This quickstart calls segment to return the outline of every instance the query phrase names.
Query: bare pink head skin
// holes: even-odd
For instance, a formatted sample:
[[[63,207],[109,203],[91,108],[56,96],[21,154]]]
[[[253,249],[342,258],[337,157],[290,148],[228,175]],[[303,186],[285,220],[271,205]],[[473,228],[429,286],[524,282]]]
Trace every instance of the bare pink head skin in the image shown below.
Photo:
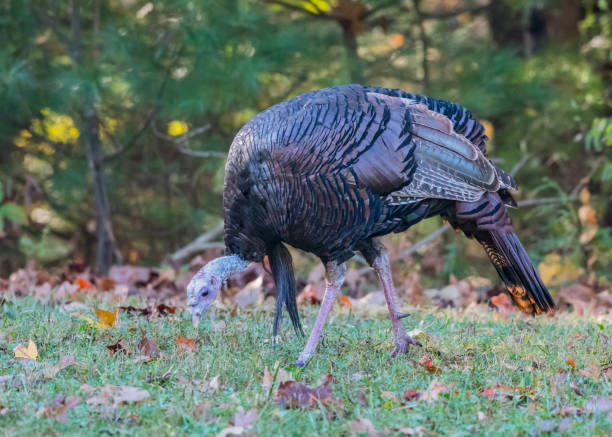
[[[188,301],[187,302],[191,312],[193,325],[197,327],[203,314],[216,297],[225,281],[234,273],[244,270],[250,263],[235,255],[231,255],[217,258],[209,262],[196,273],[190,281],[186,288]]]

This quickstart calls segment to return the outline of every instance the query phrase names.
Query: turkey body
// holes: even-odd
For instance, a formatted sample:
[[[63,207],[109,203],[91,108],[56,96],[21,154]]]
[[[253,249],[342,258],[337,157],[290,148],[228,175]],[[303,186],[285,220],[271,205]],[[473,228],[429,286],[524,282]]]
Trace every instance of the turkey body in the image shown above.
[[[265,110],[246,124],[236,136],[231,146],[226,167],[224,198],[226,245],[231,252],[253,261],[261,261],[271,243],[282,241],[315,254],[325,261],[333,259],[343,261],[351,257],[362,241],[392,232],[400,232],[425,218],[444,212],[458,200],[477,201],[484,192],[509,187],[499,183],[495,170],[482,153],[476,157],[485,162],[484,171],[464,156],[415,135],[414,120],[424,108],[447,117],[455,131],[484,149],[484,130],[465,108],[453,103],[401,91],[347,84],[304,94]],[[442,155],[438,161],[427,159],[430,154]]]
[[[545,288],[530,266],[513,266],[512,257],[520,259],[527,256],[510,241],[503,248],[493,234],[514,235],[504,203],[514,202],[507,189],[517,189],[513,179],[490,162],[486,156],[484,129],[466,108],[454,103],[397,90],[357,85],[344,85],[306,93],[271,107],[254,117],[237,134],[230,148],[226,168],[224,191],[225,241],[228,251],[250,261],[260,261],[281,241],[316,255],[325,263],[332,262],[343,263],[357,251],[364,251],[375,237],[404,230],[427,217],[442,215],[455,227],[481,242],[515,300],[524,311],[535,313],[552,307],[552,301],[540,295]]]

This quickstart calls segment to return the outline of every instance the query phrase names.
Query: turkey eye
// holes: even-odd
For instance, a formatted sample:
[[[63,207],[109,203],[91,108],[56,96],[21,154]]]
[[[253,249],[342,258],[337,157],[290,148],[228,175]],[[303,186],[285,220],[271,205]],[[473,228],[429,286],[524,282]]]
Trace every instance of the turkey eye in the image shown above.
[[[201,292],[201,296],[204,297],[208,295],[209,293],[209,291],[208,290],[204,290]]]

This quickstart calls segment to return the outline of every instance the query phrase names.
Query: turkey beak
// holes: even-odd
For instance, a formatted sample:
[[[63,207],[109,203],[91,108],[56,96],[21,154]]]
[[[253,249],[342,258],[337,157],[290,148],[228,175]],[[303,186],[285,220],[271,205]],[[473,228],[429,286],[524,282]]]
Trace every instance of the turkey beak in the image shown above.
[[[198,304],[191,306],[192,323],[195,328],[197,328],[198,327],[202,316],[206,310],[208,306],[207,304]]]
[[[200,313],[198,313],[192,310],[192,323],[194,327],[194,328],[198,328],[202,314]]]

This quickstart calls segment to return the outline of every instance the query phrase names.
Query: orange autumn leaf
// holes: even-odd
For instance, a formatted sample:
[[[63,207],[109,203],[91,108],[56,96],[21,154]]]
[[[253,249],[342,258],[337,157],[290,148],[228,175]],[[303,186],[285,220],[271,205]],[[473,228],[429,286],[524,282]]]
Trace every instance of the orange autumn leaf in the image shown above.
[[[174,341],[177,346],[179,353],[184,350],[189,349],[187,350],[195,351],[196,349],[196,339],[194,338],[189,338],[185,337],[180,334],[178,334],[176,339]]]
[[[112,327],[116,324],[118,317],[118,307],[112,312],[104,310],[97,308],[93,308],[100,321],[103,326],[108,328]]]
[[[573,370],[575,370],[575,363],[573,357],[569,357],[566,362],[572,369]]]
[[[486,397],[491,398],[501,394],[507,394],[511,395],[512,393],[521,394],[531,394],[534,392],[528,387],[515,387],[500,385],[493,387],[484,390],[480,393]]]
[[[338,300],[344,308],[350,309],[352,306],[350,298],[347,296],[340,296],[339,295]]]
[[[38,353],[36,344],[30,339],[27,346],[23,344],[18,345],[13,349],[15,358],[22,358],[26,359],[37,360]]]
[[[442,370],[433,364],[433,360],[426,354],[419,360],[419,365],[423,367],[427,370],[428,373],[433,374],[438,373],[442,373]]]
[[[87,279],[79,276],[77,279],[77,285],[78,285],[80,289],[95,289],[95,288],[91,282]]]

